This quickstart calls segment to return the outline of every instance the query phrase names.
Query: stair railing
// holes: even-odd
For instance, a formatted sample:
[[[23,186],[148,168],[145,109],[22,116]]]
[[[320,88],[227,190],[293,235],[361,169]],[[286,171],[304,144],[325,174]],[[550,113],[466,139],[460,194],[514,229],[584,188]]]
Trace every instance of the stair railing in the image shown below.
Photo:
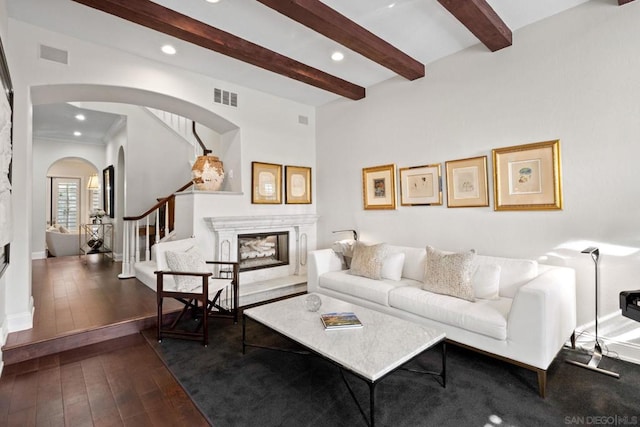
[[[174,217],[175,193],[182,192],[194,184],[190,181],[170,195],[166,197],[159,199],[157,203],[140,215],[123,217],[123,225],[122,229],[123,237],[123,249],[122,272],[117,276],[122,279],[135,277],[134,265],[138,262],[151,260],[151,246],[167,236],[174,230]],[[141,236],[144,240],[142,251],[140,247]]]

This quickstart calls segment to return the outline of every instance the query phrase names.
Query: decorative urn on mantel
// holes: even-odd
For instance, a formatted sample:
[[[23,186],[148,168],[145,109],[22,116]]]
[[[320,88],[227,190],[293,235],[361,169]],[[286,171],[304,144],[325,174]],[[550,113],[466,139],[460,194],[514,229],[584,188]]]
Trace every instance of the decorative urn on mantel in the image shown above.
[[[223,184],[225,173],[224,175],[223,163],[217,156],[207,155],[198,156],[198,157],[192,167],[192,176],[195,187],[197,190],[206,191],[219,191]]]

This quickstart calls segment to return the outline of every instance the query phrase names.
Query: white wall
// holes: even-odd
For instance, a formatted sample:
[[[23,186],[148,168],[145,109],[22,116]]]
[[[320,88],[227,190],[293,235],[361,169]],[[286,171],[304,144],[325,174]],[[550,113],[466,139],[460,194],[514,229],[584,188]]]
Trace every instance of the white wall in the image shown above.
[[[117,153],[120,146],[124,147],[126,160],[126,177],[133,182],[141,185],[129,185],[126,198],[127,215],[139,215],[156,203],[158,198],[167,196],[190,180],[190,168],[189,161],[193,159],[193,146],[167,127],[153,115],[139,106],[119,103],[90,103],[90,108],[105,112],[126,116],[126,124],[121,131],[114,135],[113,140],[107,146],[107,162],[104,166],[117,165]]]
[[[14,124],[14,191],[16,202],[13,210],[20,213],[15,222],[15,233],[25,237],[12,246],[12,264],[5,280],[11,281],[11,287],[6,290],[6,317],[19,318],[9,329],[28,327],[32,314],[31,279],[33,173],[32,160],[32,106],[31,91],[34,86],[54,88],[58,85],[96,85],[102,92],[101,99],[63,99],[67,86],[57,93],[57,99],[50,101],[107,101],[110,95],[123,93],[129,88],[135,89],[131,98],[143,91],[185,101],[203,111],[208,111],[224,118],[240,129],[232,138],[241,136],[242,148],[240,156],[242,163],[241,178],[243,185],[242,192],[232,196],[221,196],[219,202],[208,205],[212,212],[203,212],[203,216],[215,216],[222,207],[226,215],[249,215],[255,212],[250,202],[251,161],[315,166],[315,111],[311,107],[219,81],[175,67],[168,66],[101,46],[65,36],[14,20],[9,20],[8,45],[8,57],[16,89]],[[67,50],[69,54],[69,66],[38,59],[38,43]],[[238,109],[213,103],[213,91],[216,86],[237,93],[240,101]],[[279,214],[299,212],[300,208],[295,205],[263,206],[260,210]],[[129,152],[125,152],[126,172],[139,168],[148,168],[147,162],[134,164]],[[180,108],[172,109],[173,103],[151,106],[179,114],[184,113]],[[126,177],[126,193],[143,183]],[[309,116],[309,126],[298,124],[298,115]],[[117,149],[109,149],[108,160],[116,160]],[[125,207],[125,215],[136,213]],[[197,117],[190,117],[201,123],[208,124]],[[156,172],[161,175],[163,170],[153,166]],[[315,210],[314,204],[306,209]]]
[[[364,239],[416,246],[431,245],[449,250],[477,249],[481,254],[536,258],[577,268],[578,279],[578,324],[594,319],[593,261],[578,252],[591,244],[601,247],[601,315],[617,312],[619,290],[639,288],[637,281],[640,271],[640,230],[637,219],[640,208],[637,160],[640,156],[640,86],[637,81],[640,70],[640,1],[619,7],[613,2],[593,1],[515,32],[513,46],[492,54],[481,44],[427,66],[425,78],[412,82],[396,78],[367,91],[367,98],[358,102],[341,100],[317,109],[317,142],[319,245],[328,246],[336,237],[330,231],[356,227]],[[451,160],[487,155],[491,166],[491,149],[556,139],[561,140],[564,202],[563,211],[494,212],[492,170],[490,176],[491,207],[448,209],[445,204],[439,207],[400,207],[393,211],[363,210],[361,168],[392,163],[402,167],[439,163]],[[626,335],[640,344],[640,333]]]

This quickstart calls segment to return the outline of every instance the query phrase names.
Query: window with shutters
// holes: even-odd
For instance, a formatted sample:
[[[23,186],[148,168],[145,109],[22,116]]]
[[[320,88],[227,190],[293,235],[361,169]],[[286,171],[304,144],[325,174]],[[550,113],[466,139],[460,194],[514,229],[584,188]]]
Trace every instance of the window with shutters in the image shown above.
[[[80,204],[79,195],[80,179],[70,179],[54,178],[54,202],[53,213],[55,217],[55,223],[62,225],[69,229],[77,229],[79,224],[78,218],[79,216],[79,208]]]

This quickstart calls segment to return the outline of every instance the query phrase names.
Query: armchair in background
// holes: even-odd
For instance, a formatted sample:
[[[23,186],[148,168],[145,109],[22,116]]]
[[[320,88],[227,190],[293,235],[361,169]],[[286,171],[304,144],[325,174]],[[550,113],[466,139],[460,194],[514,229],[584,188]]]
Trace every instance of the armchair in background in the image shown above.
[[[55,257],[66,256],[79,255],[80,240],[79,231],[70,232],[65,226],[51,226],[47,228],[45,237],[47,250],[50,255]]]

